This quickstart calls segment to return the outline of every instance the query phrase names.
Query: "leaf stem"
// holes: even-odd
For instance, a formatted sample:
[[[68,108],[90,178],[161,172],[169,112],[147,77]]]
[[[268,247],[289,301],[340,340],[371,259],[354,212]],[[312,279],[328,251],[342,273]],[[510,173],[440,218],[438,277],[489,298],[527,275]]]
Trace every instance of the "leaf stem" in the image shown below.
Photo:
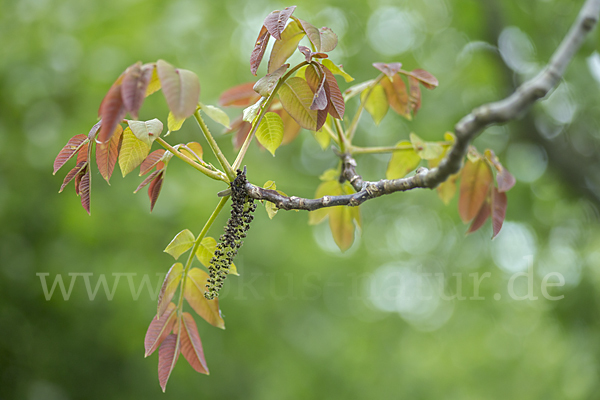
[[[337,133],[339,142],[340,150],[343,153],[345,153],[347,147],[351,147],[351,144],[345,134],[340,120],[333,118]]]
[[[380,74],[373,82],[369,87],[369,90],[364,100],[361,99],[359,106],[356,112],[349,128],[347,132],[347,136],[351,141],[356,131],[358,124],[360,118],[364,109],[364,105],[368,100],[372,92],[372,90],[383,78],[385,74]]]
[[[373,147],[367,147],[351,146],[350,149],[351,154],[368,154],[389,153],[397,151],[409,150],[415,148],[411,143],[406,145],[393,146]],[[450,146],[454,143],[446,140],[441,142],[434,142],[443,146]]]
[[[195,162],[191,159],[180,152],[160,137],[155,140],[160,144],[166,149],[185,162],[191,166],[204,174],[209,177],[216,180],[220,180],[228,183],[229,181],[226,176],[222,171],[218,170],[212,170]]]
[[[198,108],[194,114],[194,116],[208,143],[211,149],[218,160],[229,180],[230,183],[235,179],[236,175],[234,171],[222,152],[201,116]]]

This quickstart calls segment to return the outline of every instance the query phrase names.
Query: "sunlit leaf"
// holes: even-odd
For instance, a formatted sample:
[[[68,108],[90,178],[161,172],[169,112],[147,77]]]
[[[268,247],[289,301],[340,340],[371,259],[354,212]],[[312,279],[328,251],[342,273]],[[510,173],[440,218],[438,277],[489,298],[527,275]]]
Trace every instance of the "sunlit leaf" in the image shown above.
[[[192,268],[188,273],[185,285],[184,294],[185,299],[196,313],[210,324],[221,329],[225,329],[225,325],[219,309],[218,299],[208,300],[205,298],[204,294],[206,290],[206,286],[209,275],[204,271],[198,268]]]
[[[461,219],[466,223],[472,220],[477,214],[488,194],[493,178],[491,171],[487,163],[480,159],[475,162],[468,160],[465,164],[461,173],[461,178],[459,202],[458,206]]]
[[[288,7],[281,11],[277,10],[270,13],[265,19],[263,24],[267,28],[268,32],[276,39],[279,40],[283,39],[281,35],[284,30],[285,25],[288,19],[292,14],[297,6],[292,6]]]
[[[182,263],[175,263],[169,270],[164,280],[160,290],[158,298],[157,311],[157,318],[159,319],[163,318],[163,315],[166,311],[175,293],[182,277],[183,267]]]
[[[244,84],[233,87],[227,90],[220,96],[219,101],[219,105],[226,107],[227,106],[233,106],[246,107],[254,103],[261,97],[253,90],[254,82],[249,82]]]
[[[392,63],[382,63],[378,62],[372,64],[375,68],[382,72],[388,77],[391,79],[395,78],[394,77],[398,72],[401,68],[402,64],[398,62]]]
[[[417,154],[413,148],[410,148],[405,150],[394,151],[388,164],[386,172],[386,179],[397,179],[402,178],[411,171],[418,167],[421,160],[421,157]],[[407,141],[402,141],[395,145],[404,147],[412,145]]]
[[[212,120],[218,123],[223,126],[227,129],[230,129],[230,120],[228,115],[222,110],[217,107],[211,105],[207,105],[201,104],[201,110]]]
[[[431,160],[439,158],[443,154],[444,150],[443,146],[438,143],[430,142],[426,142],[417,135],[413,133],[410,133],[410,140],[416,152],[422,159],[427,160]]]
[[[177,69],[170,64],[163,60],[157,60],[157,70],[161,83],[163,92],[170,110],[177,119],[184,119],[192,115],[196,110],[200,93],[200,86],[198,78],[192,71],[181,69]]]
[[[404,81],[397,75],[393,81],[387,76],[383,77],[380,83],[384,89],[390,106],[395,112],[411,121],[412,117],[409,108],[409,98]]]
[[[165,149],[158,149],[149,154],[140,165],[140,172],[139,176],[142,176],[151,171],[162,159],[165,153]]]
[[[169,112],[167,122],[168,130],[171,132],[179,131],[185,121],[185,119],[178,119],[174,116],[172,112]]]
[[[196,324],[191,314],[184,312],[182,316],[183,324],[181,331],[181,352],[190,365],[198,372],[209,375],[209,372],[206,363],[201,341],[198,332]]]
[[[116,164],[123,137],[122,138],[123,129],[121,125],[119,124],[110,139],[105,143],[98,143],[96,146],[96,160],[99,171],[103,178],[108,182],[113,173],[115,164]]]
[[[346,83],[350,82],[354,80],[354,78],[344,71],[342,65],[337,66],[339,65],[334,64],[331,60],[327,59],[322,60],[322,65],[328,69],[335,75],[339,75],[343,77]]]
[[[161,318],[154,317],[150,324],[146,334],[144,342],[145,352],[145,357],[147,357],[153,353],[167,336],[171,330],[176,316],[176,305],[173,303],[169,303]]]
[[[159,137],[163,129],[163,125],[161,121],[156,118],[148,121],[138,121],[128,120],[127,122],[129,127],[131,131],[135,136],[135,137],[149,146],[151,146],[154,140]]]
[[[360,97],[365,109],[367,110],[372,117],[376,125],[378,125],[388,112],[389,105],[384,88],[380,85],[377,85],[371,89],[367,89],[362,92]]]
[[[272,93],[281,77],[285,74],[286,70],[289,68],[289,64],[284,64],[274,71],[259,79],[254,86],[253,89],[259,94],[263,97],[268,97]]]
[[[170,334],[165,338],[160,347],[159,352],[158,372],[159,382],[163,392],[165,392],[167,383],[171,373],[177,361],[180,351],[180,342],[177,334]]]
[[[175,236],[165,249],[164,251],[172,256],[176,260],[183,254],[189,250],[193,245],[195,241],[195,238],[192,232],[188,229],[184,229]]]
[[[98,136],[98,142],[103,143],[107,142],[115,131],[116,127],[122,120],[125,116],[127,112],[122,98],[122,84],[116,84],[111,87],[102,101],[99,110],[99,117],[103,120],[100,128],[100,132]]]
[[[195,142],[190,142],[186,144],[186,145],[179,148],[180,152],[193,160],[198,160],[198,161],[202,160],[203,154],[203,149],[201,145],[199,143]]]
[[[328,52],[333,50],[337,46],[338,40],[337,36],[330,28],[326,27],[322,27],[319,31],[320,35],[320,40],[321,44],[320,48],[317,48],[317,51],[322,52]]]
[[[123,132],[123,138],[121,148],[119,155],[119,164],[123,177],[124,177],[144,161],[144,160],[148,155],[150,148],[150,146],[136,137],[128,126]]]
[[[313,93],[305,80],[297,77],[291,77],[282,84],[278,92],[282,105],[284,108],[301,127],[311,130],[316,130],[317,124],[317,111],[309,109],[313,99]]]
[[[493,233],[492,239],[496,237],[500,231],[502,227],[505,217],[507,206],[507,196],[505,192],[500,192],[498,188],[492,187],[491,206],[492,219]]]
[[[270,36],[267,28],[263,25],[254,46],[250,59],[251,73],[255,76],[261,62],[265,52]]]
[[[54,169],[53,174],[54,174],[79,151],[80,151],[82,147],[88,140],[87,135],[83,134],[78,134],[71,138],[59,153],[56,158],[54,162]]]
[[[276,70],[285,63],[288,58],[294,53],[301,39],[304,37],[305,33],[296,21],[291,21],[284,30],[281,36],[281,40],[276,41],[272,48],[268,66],[268,73],[271,73]]]
[[[215,250],[216,250],[217,242],[214,238],[210,237],[205,237],[202,241],[196,253],[196,258],[200,261],[202,265],[208,268],[210,264],[210,260],[213,258]],[[229,270],[229,274],[238,275],[237,269],[234,263],[232,263]]]
[[[123,103],[126,109],[134,119],[138,119],[138,112],[141,107],[146,96],[147,89],[153,74],[154,68],[142,67],[142,62],[138,62],[126,69],[123,79],[121,92],[122,94]]]
[[[274,156],[276,150],[281,144],[283,137],[283,122],[281,118],[277,113],[271,112],[267,112],[263,117],[256,132],[256,137],[260,144],[263,146]]]
[[[420,83],[424,86],[429,89],[433,89],[438,86],[439,82],[433,75],[426,71],[421,69],[417,69],[410,72],[409,74],[415,78],[420,81]]]
[[[471,233],[475,232],[481,228],[489,217],[491,213],[491,207],[489,201],[485,201],[482,205],[476,216],[475,216],[467,233]]]

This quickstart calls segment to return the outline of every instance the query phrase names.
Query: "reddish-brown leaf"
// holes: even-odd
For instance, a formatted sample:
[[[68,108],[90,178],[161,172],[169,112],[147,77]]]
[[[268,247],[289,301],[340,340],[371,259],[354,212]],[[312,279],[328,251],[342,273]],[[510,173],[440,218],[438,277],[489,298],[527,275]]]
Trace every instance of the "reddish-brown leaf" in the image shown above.
[[[256,76],[256,73],[264,55],[270,36],[267,28],[263,25],[259,34],[250,58],[251,73]]]
[[[79,185],[79,194],[81,198],[81,203],[84,209],[90,214],[90,196],[91,184],[90,169],[86,167],[84,175],[81,178]]]
[[[163,178],[164,175],[162,169],[161,171],[157,176],[150,184],[148,190],[148,194],[151,204],[151,211],[152,211],[160,193],[164,179]]]
[[[479,211],[475,217],[467,233],[472,233],[480,229],[489,217],[491,213],[491,207],[489,201],[485,201],[481,207]]]
[[[330,28],[326,27],[319,28],[321,47],[316,49],[319,52],[328,52],[333,50],[337,46],[338,40],[337,36]]]
[[[166,311],[169,306],[177,288],[179,283],[181,280],[183,267],[181,263],[175,263],[169,270],[164,280],[163,284],[159,293],[157,307],[157,317],[161,318]]]
[[[304,31],[316,50],[320,52],[321,46],[321,36],[319,30],[311,24],[304,20],[298,19]]]
[[[385,75],[381,81],[381,86],[383,87],[390,106],[394,111],[408,119],[411,119],[411,115],[409,109],[409,98],[404,81],[397,75],[393,81]]]
[[[154,66],[152,65],[144,65],[143,67],[141,61],[131,66],[126,70],[123,78],[121,91],[123,103],[126,109],[136,121],[138,118],[138,112],[141,107],[146,96],[147,89],[153,74]]]
[[[123,103],[122,94],[122,84],[117,84],[112,86],[102,101],[99,111],[99,116],[101,117],[102,121],[98,138],[98,142],[105,143],[109,140],[115,131],[116,127],[126,115],[126,109]]]
[[[264,25],[270,34],[277,40],[281,40],[281,34],[285,27],[287,21],[294,11],[297,6],[287,7],[281,11],[277,10],[272,12],[266,17],[264,21]]]
[[[206,363],[201,341],[196,324],[191,314],[184,312],[183,315],[183,329],[181,329],[181,352],[190,365],[198,372],[209,375],[209,372]]]
[[[69,160],[81,149],[83,145],[87,138],[86,134],[78,134],[71,138],[59,153],[56,158],[54,162],[54,168],[53,175]]]
[[[84,142],[77,154],[77,158],[76,161],[78,165],[81,162],[86,162],[90,160],[88,159],[89,153],[89,142]]]
[[[160,319],[155,316],[152,320],[147,330],[144,342],[145,352],[145,357],[147,357],[153,353],[160,345],[170,332],[176,319],[176,305],[173,303],[169,303],[166,309]]]
[[[159,174],[163,172],[160,168],[156,168],[158,169],[156,170],[142,181],[139,185],[134,192],[135,193],[136,193],[155,179],[158,175]]]
[[[425,87],[429,89],[433,89],[438,86],[439,82],[438,81],[433,75],[426,71],[421,69],[417,69],[410,72],[410,75],[414,77],[420,81]]]
[[[317,66],[312,64],[306,70],[305,75],[310,75],[314,74],[318,85],[314,86],[314,77],[311,78],[309,83],[309,79],[307,76],[307,83],[308,81],[314,94],[311,106],[310,107],[311,110],[326,110],[328,105],[327,94],[325,88],[325,75],[319,71],[317,73]]]
[[[308,47],[300,45],[299,47],[298,45],[298,49],[305,57],[306,62],[310,62],[312,57],[312,51]]]
[[[75,176],[74,181],[75,191],[77,196],[79,196],[80,192],[80,185],[82,177],[83,177],[88,169],[88,165],[87,161],[83,161],[81,162],[85,165],[84,166]]]
[[[96,147],[96,160],[99,171],[103,178],[104,178],[108,183],[115,167],[122,142],[123,136],[122,137],[123,129],[119,123],[116,128],[114,133],[106,143],[98,143]]]
[[[69,171],[64,179],[59,191],[59,193],[61,193],[67,185],[69,183],[78,175],[87,164],[88,163],[84,161],[80,161],[74,168]]]
[[[140,177],[146,174],[159,163],[165,153],[165,149],[158,149],[149,154],[140,165]],[[140,189],[138,188],[136,191]]]
[[[329,104],[328,111],[334,118],[338,119],[342,119],[344,115],[345,111],[345,105],[341,91],[333,74],[327,67],[323,66],[323,70],[326,76],[326,84],[329,89]]]
[[[165,392],[167,383],[171,373],[178,359],[180,352],[180,342],[177,334],[170,334],[165,338],[160,347],[159,352],[158,372],[159,382],[163,392]]]
[[[458,207],[461,219],[466,223],[470,221],[476,216],[484,202],[488,194],[490,186],[494,180],[490,169],[487,163],[483,159],[479,159],[475,162],[467,161],[461,173],[460,195]]]
[[[235,134],[232,139],[233,144],[235,149],[239,149],[242,145],[249,133],[251,129],[252,125],[248,122],[243,120],[242,115],[234,120],[231,124],[231,129],[227,132]]]
[[[505,192],[501,192],[493,186],[492,189],[492,201],[491,208],[492,218],[493,234],[492,239],[497,236],[501,229],[504,221],[506,212],[507,204],[507,196]]]
[[[511,189],[515,184],[516,180],[512,174],[500,163],[499,158],[495,154],[493,150],[488,149],[485,151],[485,155],[488,161],[493,165],[496,170],[496,180],[498,187],[498,192],[505,192]]]
[[[372,65],[390,78],[394,78],[394,74],[395,76],[401,68],[402,64],[398,62],[394,62],[396,63],[373,63]]]
[[[260,97],[253,89],[255,82],[249,82],[231,88],[225,91],[220,97],[218,101],[220,106],[230,106],[247,107],[251,105],[256,103]]]
[[[191,71],[183,69],[177,69],[167,62],[163,60],[157,60],[157,71],[165,98],[169,108],[173,115],[177,120],[185,119],[192,115],[197,109],[200,92],[200,84],[197,75]]]
[[[418,80],[412,76],[408,76],[409,88],[409,107],[413,114],[416,115],[421,106],[421,92]]]

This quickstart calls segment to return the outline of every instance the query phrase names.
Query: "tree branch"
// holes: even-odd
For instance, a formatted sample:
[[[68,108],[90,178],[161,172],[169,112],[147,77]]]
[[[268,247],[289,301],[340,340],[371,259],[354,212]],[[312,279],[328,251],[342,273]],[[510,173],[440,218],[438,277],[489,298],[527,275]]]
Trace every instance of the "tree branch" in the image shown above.
[[[370,199],[391,193],[419,188],[428,188],[433,189],[460,170],[463,160],[467,153],[469,145],[482,130],[491,125],[503,123],[518,117],[530,108],[534,103],[548,94],[559,82],[573,56],[577,53],[586,36],[597,23],[600,12],[600,0],[586,0],[575,22],[551,58],[547,66],[535,77],[519,86],[513,94],[502,100],[480,106],[464,117],[455,126],[456,141],[446,156],[437,167],[431,169],[419,168],[414,176],[392,180],[381,180],[376,182],[364,181],[356,171],[356,160],[348,153],[338,154],[343,162],[340,182],[348,180],[357,191],[353,194],[337,196],[327,196],[317,199],[300,198],[295,196],[287,197],[273,190],[264,189],[248,183],[246,188],[250,197],[259,200],[266,200],[275,204],[278,208],[288,210],[292,209],[313,211],[320,208],[345,205],[357,206]]]

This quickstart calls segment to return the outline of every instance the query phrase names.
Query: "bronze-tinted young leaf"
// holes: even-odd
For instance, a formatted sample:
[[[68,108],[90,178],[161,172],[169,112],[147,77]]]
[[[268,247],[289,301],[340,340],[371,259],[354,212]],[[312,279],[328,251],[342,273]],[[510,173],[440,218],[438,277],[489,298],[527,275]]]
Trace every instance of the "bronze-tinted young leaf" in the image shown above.
[[[105,143],[98,143],[96,146],[96,162],[100,173],[105,180],[109,182],[111,176],[112,176],[122,142],[123,136],[122,138],[123,129],[121,125],[119,124],[110,139]]]
[[[193,233],[188,229],[184,229],[175,236],[165,249],[164,251],[172,256],[176,260],[183,254],[193,247],[195,240]]]
[[[136,193],[155,179],[159,174],[163,172],[160,168],[153,172],[141,182],[134,192],[135,193]]]
[[[197,75],[191,71],[182,69],[177,69],[170,64],[163,60],[157,60],[157,72],[162,86],[162,90],[170,110],[177,119],[184,119],[192,115],[196,110],[200,93],[200,84]]]
[[[272,93],[280,79],[284,75],[286,71],[289,67],[289,64],[284,64],[274,71],[259,79],[253,87],[254,92],[255,91],[263,97],[268,97]]]
[[[163,171],[161,170],[154,180],[150,184],[148,190],[148,195],[151,203],[150,211],[152,211],[160,193],[162,187],[164,175]]]
[[[77,165],[67,173],[60,188],[59,193],[61,193],[64,189],[82,170],[84,168],[88,165],[86,161],[82,161],[78,163],[77,164]]]
[[[158,372],[159,382],[163,392],[165,392],[167,383],[171,373],[178,359],[180,352],[180,341],[178,335],[174,334],[170,334],[165,338],[160,347],[159,352]]]
[[[179,148],[180,152],[195,161],[199,161],[202,160],[203,154],[203,149],[201,145],[199,143],[195,142],[189,142],[185,145]]]
[[[311,130],[316,130],[317,124],[317,111],[310,108],[313,98],[313,93],[305,80],[298,77],[291,77],[282,84],[278,92],[279,97],[283,107],[301,127]]]
[[[263,25],[259,34],[250,58],[251,73],[256,76],[256,72],[261,62],[265,52],[270,36],[267,28]]]
[[[308,47],[299,45],[301,46],[298,46],[298,50],[305,56],[305,60],[306,62],[310,62],[311,61],[313,52]]]
[[[231,130],[226,133],[234,132],[234,135],[232,139],[233,145],[235,149],[239,149],[247,137],[252,127],[252,125],[248,122],[243,120],[241,116],[233,121],[231,125]]]
[[[438,81],[433,75],[426,71],[421,69],[412,70],[409,74],[419,80],[425,87],[429,89],[433,89],[438,86],[439,82]]]
[[[88,214],[90,214],[90,202],[91,180],[89,165],[85,170],[85,172],[82,176],[78,186],[79,190],[78,190],[81,200],[81,204]]]
[[[140,165],[140,172],[139,176],[142,176],[151,171],[161,160],[165,152],[165,149],[158,149],[149,154]]]
[[[98,143],[106,143],[115,131],[116,127],[122,120],[125,116],[127,112],[122,98],[122,84],[117,84],[112,86],[102,101],[99,110],[99,115],[102,121],[98,138]]]
[[[507,196],[505,192],[500,192],[498,188],[492,187],[492,197],[491,206],[492,220],[493,234],[492,239],[496,237],[500,231],[502,227],[505,217],[507,205]]]
[[[460,194],[458,207],[461,219],[466,223],[472,220],[477,214],[488,194],[493,178],[491,171],[487,163],[484,160],[480,159],[475,162],[468,160],[462,170],[461,175]]]
[[[482,205],[476,216],[475,216],[467,233],[472,233],[480,229],[489,217],[491,213],[491,207],[490,202],[486,200]]]
[[[319,31],[320,35],[320,40],[321,44],[320,48],[316,48],[318,52],[328,52],[333,50],[337,46],[338,40],[337,36],[330,28],[326,27],[322,27]]]
[[[493,150],[488,149],[485,151],[485,155],[489,162],[493,165],[496,170],[496,180],[498,187],[498,192],[505,192],[511,189],[515,185],[516,181],[514,177],[500,162],[498,158],[495,154]]]
[[[409,108],[409,98],[404,81],[397,75],[393,81],[387,76],[383,77],[380,84],[384,88],[386,96],[390,106],[395,112],[409,120],[412,119]]]
[[[53,174],[56,174],[57,171],[80,150],[85,142],[87,143],[87,135],[83,134],[78,134],[71,138],[59,153],[56,158],[54,162],[54,169]]]
[[[170,303],[176,291],[180,281],[182,277],[183,267],[182,263],[175,263],[169,270],[164,280],[160,290],[158,298],[157,311],[157,318],[160,319],[162,318]]]
[[[126,109],[134,119],[138,119],[138,112],[141,107],[146,96],[147,89],[153,74],[153,68],[143,67],[141,61],[131,66],[126,70],[123,78],[121,91],[122,95],[123,103]]]
[[[362,92],[360,97],[365,109],[367,110],[372,117],[377,126],[385,116],[389,108],[389,104],[387,99],[385,90],[382,86],[378,84],[372,88],[367,89]]]
[[[251,105],[255,103],[261,96],[256,93],[253,88],[255,82],[249,82],[244,84],[238,85],[227,90],[220,96],[219,101],[219,105],[224,107],[231,106],[246,107]]]
[[[152,320],[146,334],[144,342],[145,352],[145,357],[147,357],[153,353],[160,345],[167,336],[171,330],[175,321],[177,312],[175,312],[177,308],[174,303],[169,303],[166,309],[159,319],[156,315]]]
[[[401,68],[402,64],[398,62],[392,63],[381,63],[377,62],[372,64],[373,66],[374,67],[383,73],[388,77],[391,79],[395,78],[394,77],[398,72]]]
[[[408,76],[409,88],[409,108],[413,115],[416,115],[421,105],[421,92],[418,80],[412,76]]]
[[[311,24],[304,20],[298,19],[304,31],[316,50],[320,52],[321,46],[321,36],[319,30]]]
[[[77,196],[79,196],[80,185],[82,177],[83,177],[88,169],[88,165],[89,166],[87,162],[83,161],[84,165],[82,169],[75,175],[74,180],[75,191]]]
[[[201,341],[196,324],[191,314],[184,312],[182,316],[183,325],[181,331],[181,352],[190,365],[198,372],[209,375],[209,372],[206,363]]]
[[[284,30],[281,36],[281,40],[277,40],[274,44],[271,53],[268,65],[268,73],[272,73],[285,63],[288,58],[294,53],[300,41],[304,36],[305,34],[300,25],[295,21],[291,21]]]
[[[329,102],[328,111],[330,115],[334,118],[338,119],[342,119],[344,115],[345,111],[345,104],[343,96],[332,71],[323,65],[323,69],[326,75],[326,84],[329,90]]]
[[[287,7],[281,11],[277,10],[270,13],[265,19],[263,24],[271,35],[278,40],[282,40],[282,33],[284,30],[287,21],[294,11],[297,6]]]
[[[77,154],[76,163],[78,164],[81,162],[88,162],[89,160],[89,156],[90,150],[89,145],[90,147],[90,142],[85,141],[82,145],[81,148],[78,152]]]
[[[123,138],[120,152],[119,153],[119,164],[123,177],[124,177],[143,162],[148,155],[150,148],[150,146],[136,137],[128,126],[123,132]]]
[[[388,164],[386,172],[386,179],[397,179],[402,178],[411,171],[418,167],[418,166],[422,158],[415,152],[414,148],[409,148],[405,150],[394,151]],[[407,141],[400,141],[396,146],[406,147],[411,145],[411,143]]]
[[[310,108],[312,110],[326,110],[328,103],[328,101],[325,89],[325,74],[321,72],[319,67],[315,64],[312,64],[306,69],[305,74],[306,80],[309,86],[314,93],[312,101]]]
[[[225,325],[219,309],[218,299],[208,300],[205,298],[204,294],[206,290],[206,286],[209,275],[204,271],[198,268],[192,268],[188,273],[185,285],[184,294],[185,299],[196,313],[210,324],[221,329],[225,329]]]

